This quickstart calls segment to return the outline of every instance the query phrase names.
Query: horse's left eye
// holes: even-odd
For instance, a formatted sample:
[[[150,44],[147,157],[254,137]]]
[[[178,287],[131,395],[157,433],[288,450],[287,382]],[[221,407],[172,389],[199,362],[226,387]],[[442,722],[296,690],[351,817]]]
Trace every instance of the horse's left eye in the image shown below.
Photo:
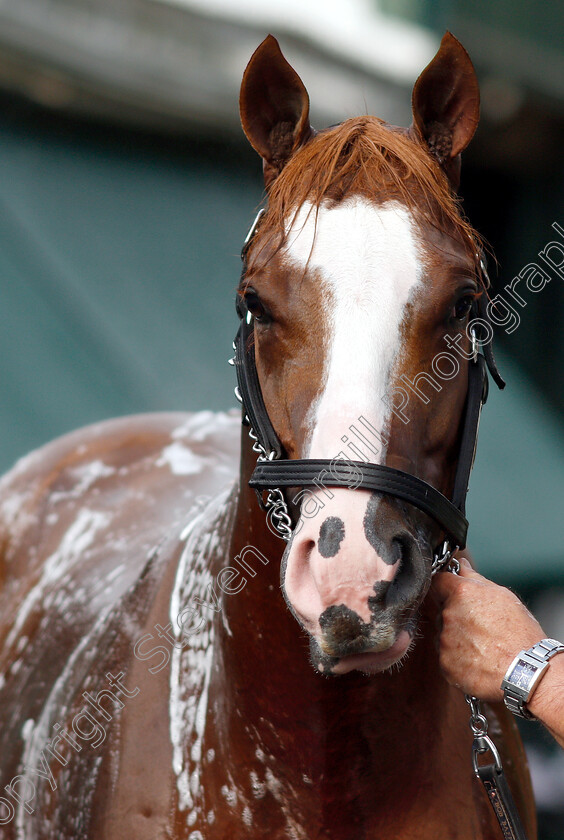
[[[452,311],[452,317],[457,320],[462,321],[469,313],[474,302],[474,296],[470,295],[465,295],[458,300]]]

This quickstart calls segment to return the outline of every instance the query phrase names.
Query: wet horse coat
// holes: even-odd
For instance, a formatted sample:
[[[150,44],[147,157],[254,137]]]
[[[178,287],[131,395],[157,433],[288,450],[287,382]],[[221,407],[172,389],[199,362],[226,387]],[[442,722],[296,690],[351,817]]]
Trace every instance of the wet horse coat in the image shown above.
[[[2,482],[0,588],[1,642],[0,831],[5,838],[139,838],[367,838],[499,838],[499,828],[471,769],[467,705],[439,673],[437,607],[427,595],[436,526],[400,502],[353,490],[320,491],[302,500],[301,518],[282,565],[284,599],[279,589],[283,545],[272,532],[247,483],[257,459],[244,428],[238,464],[239,418],[204,413],[192,416],[160,415],[112,421],[69,435],[24,459]],[[257,363],[268,409],[289,457],[337,455],[351,426],[361,416],[380,437],[379,457],[423,477],[446,493],[451,482],[465,382],[463,374],[411,408],[411,425],[402,426],[381,401],[400,375],[413,379],[443,343],[444,324],[423,344],[435,312],[449,311],[468,295],[470,270],[463,232],[450,220],[442,232],[423,222],[402,198],[401,184],[362,183],[345,167],[365,141],[375,151],[388,129],[369,117],[315,138],[307,123],[302,87],[270,38],[252,60],[243,83],[242,112],[246,132],[264,159],[271,213],[254,242],[241,292],[255,318]],[[319,204],[284,206],[279,200],[293,169],[315,164],[328,139],[346,149],[345,163]],[[502,708],[490,709],[490,727],[532,838],[534,814],[524,756],[512,722]],[[450,140],[431,135],[451,183],[457,178],[457,127]],[[454,66],[469,76],[462,49],[448,38],[429,72]],[[388,190],[387,201],[373,202],[368,185]],[[413,113],[423,126],[434,121],[420,104]],[[440,184],[440,171],[429,155],[431,176]],[[414,138],[399,139],[408,156]],[[420,199],[421,183],[406,181]],[[409,651],[400,668],[385,670]],[[276,239],[278,212],[284,235]],[[413,99],[424,97],[418,82]]]

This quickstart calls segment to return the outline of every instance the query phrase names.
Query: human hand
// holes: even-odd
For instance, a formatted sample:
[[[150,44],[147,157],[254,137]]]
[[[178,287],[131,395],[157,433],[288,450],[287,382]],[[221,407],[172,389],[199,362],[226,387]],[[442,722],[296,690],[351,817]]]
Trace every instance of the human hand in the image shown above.
[[[500,685],[511,662],[521,650],[529,648],[544,637],[543,629],[513,592],[488,580],[474,570],[465,558],[460,558],[460,574],[439,573],[434,577],[431,592],[442,606],[442,627],[440,639],[440,664],[447,680],[467,693],[486,701],[500,701],[504,698]]]

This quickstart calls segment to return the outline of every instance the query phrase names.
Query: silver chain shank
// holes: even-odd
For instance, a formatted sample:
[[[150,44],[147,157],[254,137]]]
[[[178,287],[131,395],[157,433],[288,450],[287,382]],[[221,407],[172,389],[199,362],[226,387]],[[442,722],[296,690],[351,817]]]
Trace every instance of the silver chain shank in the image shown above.
[[[458,573],[459,569],[459,563],[453,556],[455,552],[459,549],[459,546],[451,546],[450,542],[446,539],[445,539],[441,547],[434,553],[431,569],[431,576],[435,575],[439,571],[443,570],[451,571],[454,573]]]
[[[288,543],[292,536],[292,521],[284,494],[280,488],[270,488],[267,492],[266,498],[262,504],[267,513],[267,517],[275,530],[276,534]],[[262,462],[275,460],[275,451],[267,452],[259,440],[253,428],[249,425],[248,432],[249,436],[253,442],[252,447],[253,451],[258,454],[257,461]],[[240,399],[237,388],[235,393],[238,399]]]
[[[266,499],[263,504],[267,511],[267,515],[269,518],[278,535],[287,542],[291,539],[292,533],[292,522],[284,495],[280,488],[272,488],[267,491]],[[248,435],[253,442],[252,449],[258,456],[257,461],[263,462],[275,460],[275,451],[267,452],[259,440],[253,428],[249,425]]]

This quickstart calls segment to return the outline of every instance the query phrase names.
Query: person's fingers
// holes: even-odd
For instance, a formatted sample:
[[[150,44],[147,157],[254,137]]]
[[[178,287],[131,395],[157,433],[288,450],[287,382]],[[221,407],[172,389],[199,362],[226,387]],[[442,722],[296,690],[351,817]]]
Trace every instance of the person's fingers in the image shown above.
[[[447,572],[439,572],[434,576],[431,591],[433,596],[440,606],[444,606],[445,602],[449,600],[459,589],[463,585],[463,581],[473,580],[478,583],[488,583],[484,577],[474,570],[467,558],[463,557],[458,558],[460,568],[458,574],[454,574]]]

